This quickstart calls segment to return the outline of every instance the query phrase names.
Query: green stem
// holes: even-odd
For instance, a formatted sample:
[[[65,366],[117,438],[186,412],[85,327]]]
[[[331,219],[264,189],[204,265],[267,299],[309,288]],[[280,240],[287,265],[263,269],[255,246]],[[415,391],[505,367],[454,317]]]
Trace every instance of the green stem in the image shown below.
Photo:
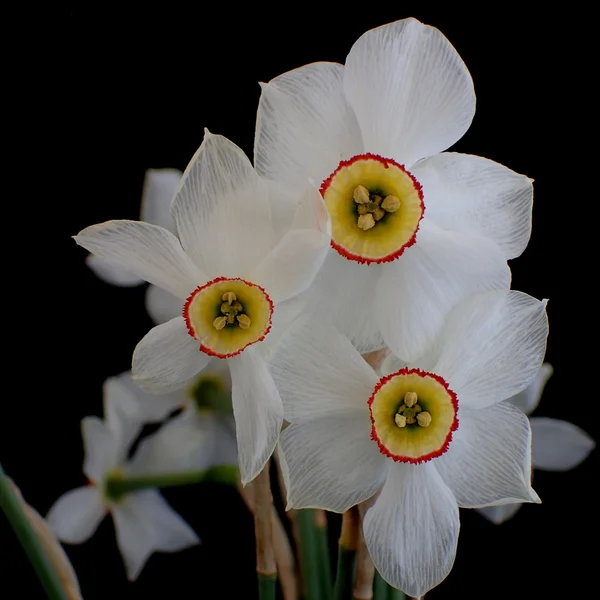
[[[238,468],[228,465],[220,465],[204,471],[192,471],[164,474],[154,474],[138,476],[132,476],[117,474],[108,475],[105,480],[105,493],[112,499],[117,499],[126,494],[139,490],[187,485],[203,482],[214,482],[235,485],[238,477]]]
[[[48,597],[52,600],[69,600],[54,569],[44,551],[39,540],[21,507],[19,500],[11,487],[3,469],[0,464],[0,507],[5,514],[35,571]]]
[[[300,551],[303,581],[304,596],[305,600],[324,600],[321,593],[320,576],[319,556],[317,535],[314,518],[314,511],[310,509],[297,510],[297,520],[299,532]]]
[[[374,593],[373,600],[407,600],[406,596],[402,591],[395,588],[390,585],[382,578],[380,574],[376,570],[374,581]]]
[[[322,595],[325,600],[330,600],[333,588],[333,582],[329,548],[328,533],[328,524],[325,510],[314,510],[315,524],[315,531],[317,543],[318,558],[320,575],[320,584]]]
[[[275,600],[276,594],[277,574],[266,574],[258,573],[259,596],[259,600]]]
[[[339,548],[336,579],[333,596],[333,600],[351,600],[353,592],[353,574],[356,551],[353,549],[348,549],[340,545]]]

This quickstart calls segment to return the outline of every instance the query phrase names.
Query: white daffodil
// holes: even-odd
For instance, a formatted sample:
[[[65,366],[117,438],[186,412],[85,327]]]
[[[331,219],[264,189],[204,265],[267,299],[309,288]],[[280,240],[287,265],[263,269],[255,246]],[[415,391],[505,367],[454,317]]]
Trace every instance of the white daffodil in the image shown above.
[[[140,216],[140,220],[156,225],[175,233],[176,228],[170,213],[170,204],[182,177],[181,171],[171,168],[163,169],[150,169],[146,171],[143,184]],[[149,285],[146,294],[146,309],[155,323],[159,324],[167,321],[181,313],[181,303],[177,298],[168,292],[154,285]],[[143,284],[144,280],[120,266],[106,261],[91,253],[86,260],[87,264],[98,277],[108,283],[121,286],[133,286]]]
[[[440,153],[462,137],[474,117],[475,98],[471,76],[459,55],[440,31],[411,18],[369,30],[353,45],[344,65],[323,62],[310,64],[284,74],[262,85],[255,140],[255,166],[260,174],[291,186],[307,179],[319,184],[332,221],[332,248],[312,290],[315,312],[328,315],[363,353],[386,345],[396,347],[402,360],[410,361],[420,356],[433,341],[447,313],[460,299],[477,292],[509,288],[510,274],[506,261],[522,253],[529,239],[532,202],[532,180],[488,159],[456,153]]]
[[[329,247],[328,216],[318,190],[306,187],[292,223],[284,234],[274,227],[270,207],[270,195],[280,193],[276,187],[258,175],[243,152],[228,139],[206,132],[204,141],[186,169],[171,206],[179,237],[164,229],[144,222],[112,221],[86,228],[75,238],[78,243],[101,258],[121,266],[180,298],[183,314],[151,330],[135,348],[132,371],[136,383],[150,392],[165,393],[183,387],[215,357],[227,360],[232,380],[232,398],[242,482],[247,483],[259,473],[272,453],[279,435],[283,416],[281,401],[265,359],[266,346],[259,343],[269,337],[273,343],[287,318],[289,305],[295,306],[294,298],[306,290],[321,266]]]
[[[572,423],[562,420],[544,417],[530,417],[530,424],[532,432],[532,468],[549,471],[566,471],[576,467],[584,460],[595,447],[595,442],[587,433]],[[528,415],[532,413],[538,405],[546,383],[554,371],[549,363],[544,363],[533,381],[526,389],[507,400]],[[478,509],[482,514],[494,523],[499,524],[511,518],[522,507],[520,503]]]
[[[453,565],[459,530],[459,507],[474,507],[517,502],[540,502],[530,483],[530,429],[527,416],[504,400],[525,388],[535,376],[544,355],[547,333],[546,304],[519,292],[488,292],[465,300],[452,310],[431,352],[414,363],[380,378],[345,337],[315,320],[308,322],[298,321],[283,337],[273,361],[273,372],[284,403],[286,419],[292,423],[281,433],[280,446],[284,458],[289,508],[320,508],[341,512],[380,493],[364,519],[364,537],[378,572],[392,585],[417,598],[442,581]]]
[[[130,422],[119,408],[123,404],[114,385],[105,389],[105,422],[96,417],[87,417],[82,420],[82,431],[85,453],[83,470],[89,481],[89,485],[71,490],[59,498],[51,508],[46,518],[49,525],[61,541],[75,544],[84,542],[91,537],[106,514],[110,512],[114,522],[118,546],[123,557],[128,578],[132,580],[136,579],[150,555],[155,551],[174,552],[198,544],[199,540],[194,531],[166,502],[157,490],[147,490],[132,492],[115,499],[110,496],[106,487],[106,476],[118,474],[127,468],[126,458],[129,447],[139,432],[139,424]],[[111,393],[107,401],[107,389]]]
[[[126,411],[130,419],[138,422],[149,423],[163,422],[174,410],[182,409],[180,413],[165,423],[154,433],[141,441],[131,462],[131,468],[137,475],[146,474],[158,475],[166,473],[193,471],[200,472],[215,466],[237,466],[237,451],[233,418],[231,414],[231,382],[226,362],[214,358],[205,369],[184,388],[165,395],[148,394],[133,382],[130,371],[109,379],[110,384],[119,389],[122,410]]]

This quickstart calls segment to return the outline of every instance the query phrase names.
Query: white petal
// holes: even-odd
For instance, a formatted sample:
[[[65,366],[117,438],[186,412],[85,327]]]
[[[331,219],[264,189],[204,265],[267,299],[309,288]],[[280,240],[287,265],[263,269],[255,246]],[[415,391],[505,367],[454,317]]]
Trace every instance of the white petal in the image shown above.
[[[516,503],[514,504],[508,504],[497,506],[486,507],[477,509],[477,511],[490,521],[498,525],[513,517],[521,507],[523,503]]]
[[[139,278],[137,275],[125,270],[121,267],[106,261],[93,254],[86,256],[86,264],[94,273],[98,277],[102,280],[113,285],[125,287],[136,286],[144,283],[144,280]]]
[[[365,309],[373,304],[374,291],[383,268],[380,264],[362,265],[341,257],[335,250],[330,251],[308,294],[309,300],[306,312],[314,312],[318,315],[326,315],[339,330],[352,341],[353,344],[362,354],[382,348],[384,344],[372,309]]]
[[[185,403],[187,398],[184,390],[179,390],[166,394],[150,394],[141,389],[134,381],[130,371],[127,371],[118,376],[111,378],[129,393],[128,397],[129,401],[121,404],[124,405],[129,418],[144,423],[150,423],[163,421],[168,415],[176,409],[182,407]]]
[[[326,235],[318,231],[305,229],[288,232],[267,257],[249,276],[249,280],[262,286],[275,304],[282,302],[295,296],[309,287],[322,265],[330,246],[330,240]]]
[[[271,456],[278,440],[283,420],[283,408],[281,399],[267,365],[257,349],[249,346],[238,356],[228,359],[231,371],[232,389],[232,402],[235,420],[241,481],[245,485],[256,477]]]
[[[148,557],[155,551],[161,551],[172,552],[184,549],[199,543],[199,539],[191,528],[166,502],[156,490],[148,490],[128,495],[119,502],[112,506],[118,545],[124,560],[129,580],[135,580],[141,571]]]
[[[402,361],[398,358],[392,353],[389,353],[384,360],[381,366],[380,370],[382,376],[386,376],[399,370],[407,366],[406,362]]]
[[[443,230],[424,219],[417,237],[417,244],[407,250],[398,260],[383,267],[375,294],[373,311],[377,318],[385,342],[400,359],[410,362],[423,355],[432,344],[442,328],[446,315],[462,299],[476,293],[496,289],[507,289],[510,284],[510,271],[503,255],[494,243],[480,236]],[[391,303],[392,298],[397,300]]]
[[[539,502],[539,498],[531,487],[531,433],[527,417],[518,409],[504,402],[482,409],[460,408],[459,413],[459,426],[453,437],[447,452],[433,462],[447,485],[452,491],[459,506],[469,508],[518,502]]]
[[[421,158],[441,152],[459,140],[468,129],[475,113],[475,97],[471,77],[465,65],[456,51],[440,31],[411,18],[385,25],[364,33],[353,46],[347,58],[344,79],[345,94],[356,114],[367,150],[396,160],[409,167]]]
[[[193,377],[209,363],[211,357],[199,350],[199,342],[189,335],[183,317],[177,317],[166,323],[154,327],[137,345],[133,355],[132,374],[135,382],[148,392],[155,393],[164,393],[176,390],[183,387],[187,381]]]
[[[145,174],[142,196],[140,220],[162,227],[174,233],[176,232],[176,227],[170,213],[170,205],[181,180],[182,172],[177,169],[167,168],[163,169],[148,169]]]
[[[255,141],[255,163],[257,171],[267,178],[283,182],[293,186],[303,186],[307,180],[312,180],[318,185],[336,169],[340,161],[363,152],[362,140],[356,119],[343,93],[343,65],[320,62],[307,65],[284,74],[263,85],[258,111]]]
[[[103,400],[104,420],[112,434],[117,454],[117,459],[119,463],[126,459],[129,448],[142,430],[142,420],[137,417],[137,400],[128,388],[124,386],[118,378],[108,378],[103,384]]]
[[[84,457],[83,472],[90,480],[96,483],[101,483],[106,472],[118,466],[120,457],[120,449],[116,443],[114,437],[107,424],[97,417],[91,416],[82,419],[81,426],[84,448]]]
[[[439,338],[439,358],[433,370],[444,377],[463,405],[481,408],[511,397],[526,387],[537,376],[545,351],[548,326],[545,301],[539,301],[526,294],[515,291],[501,291],[477,295],[462,302],[448,317],[444,329]]]
[[[121,266],[147,281],[164,288],[181,299],[186,299],[196,287],[207,280],[206,276],[200,272],[183,250],[178,239],[170,232],[157,226],[142,222],[119,220],[91,226],[83,230],[74,238],[77,243],[101,258]]]
[[[299,319],[286,333],[281,340],[271,363],[271,369],[281,395],[284,406],[286,419],[290,422],[342,415],[349,410],[356,410],[369,419],[368,401],[379,379],[373,370],[363,359],[349,341],[328,324],[311,316],[306,316]]]
[[[380,495],[364,517],[363,530],[369,552],[378,571],[386,581],[407,594],[418,598],[441,582],[448,574],[454,562],[460,524],[458,508],[452,493],[442,480],[432,463],[419,465],[394,464],[389,470],[386,482]]]
[[[162,324],[182,314],[183,305],[180,299],[167,291],[155,285],[150,285],[146,291],[145,302],[146,309],[152,320],[157,324]]]
[[[319,508],[341,513],[374,495],[383,485],[387,471],[387,460],[380,452],[376,444],[370,437],[371,423],[367,413],[350,408],[343,414],[317,415],[313,418],[289,425],[281,434],[280,445],[286,462],[289,475],[289,486],[287,492],[287,508]]]
[[[213,135],[206,130],[203,142],[186,169],[171,208],[183,247],[198,265],[211,277],[221,276],[232,277],[242,276],[262,261],[272,248],[272,230],[267,183],[258,176],[247,157],[240,148],[222,136]]]
[[[82,543],[91,537],[106,513],[106,509],[102,502],[100,490],[94,486],[75,488],[61,496],[52,506],[46,517],[47,523],[60,541],[75,544]]]
[[[215,465],[214,459],[217,442],[215,437],[223,431],[216,429],[216,417],[207,412],[201,413],[194,409],[188,409],[179,414],[164,425],[155,433],[143,439],[128,466],[128,472],[134,475],[153,474],[164,474],[189,471],[203,471]]]
[[[525,389],[508,399],[509,402],[521,410],[526,414],[530,414],[537,407],[539,403],[546,384],[553,372],[552,366],[548,363],[544,363],[540,368],[535,378]]]
[[[570,422],[544,417],[534,417],[530,419],[532,431],[532,460],[534,468],[552,471],[566,471],[578,466],[589,454],[595,448],[595,442],[585,431]]]
[[[423,188],[427,217],[443,228],[456,231],[477,233],[494,241],[500,248],[507,259],[519,256],[526,247],[530,237],[533,194],[532,180],[491,160],[477,156],[454,153],[443,153],[421,161],[410,169]]]

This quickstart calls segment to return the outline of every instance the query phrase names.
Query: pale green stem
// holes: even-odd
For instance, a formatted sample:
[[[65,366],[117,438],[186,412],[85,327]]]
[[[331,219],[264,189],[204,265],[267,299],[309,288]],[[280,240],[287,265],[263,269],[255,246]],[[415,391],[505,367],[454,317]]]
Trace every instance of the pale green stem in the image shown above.
[[[50,600],[69,600],[61,584],[60,580],[22,508],[18,498],[12,488],[0,464],[0,507],[5,514],[36,573],[47,595]]]

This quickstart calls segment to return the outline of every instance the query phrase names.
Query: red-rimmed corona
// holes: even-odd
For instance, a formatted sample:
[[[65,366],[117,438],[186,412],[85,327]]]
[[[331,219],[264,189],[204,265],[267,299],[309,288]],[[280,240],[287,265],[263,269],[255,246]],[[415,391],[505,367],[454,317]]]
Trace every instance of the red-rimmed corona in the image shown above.
[[[190,335],[201,342],[200,349],[207,354],[221,358],[229,358],[240,353],[248,346],[264,339],[270,330],[273,311],[273,303],[266,291],[259,285],[237,278],[219,277],[199,287],[188,297],[183,309],[183,315]]]
[[[418,369],[404,368],[381,379],[368,401],[372,426],[371,436],[377,443],[381,452],[396,461],[416,464],[428,461],[446,452],[452,439],[452,434],[458,427],[458,398],[441,376]]]
[[[332,224],[332,247],[345,258],[366,264],[390,262],[396,259],[409,247],[415,243],[419,224],[425,209],[421,185],[409,171],[393,160],[369,153],[365,153],[340,162],[338,168],[322,183],[321,192],[330,215]]]

